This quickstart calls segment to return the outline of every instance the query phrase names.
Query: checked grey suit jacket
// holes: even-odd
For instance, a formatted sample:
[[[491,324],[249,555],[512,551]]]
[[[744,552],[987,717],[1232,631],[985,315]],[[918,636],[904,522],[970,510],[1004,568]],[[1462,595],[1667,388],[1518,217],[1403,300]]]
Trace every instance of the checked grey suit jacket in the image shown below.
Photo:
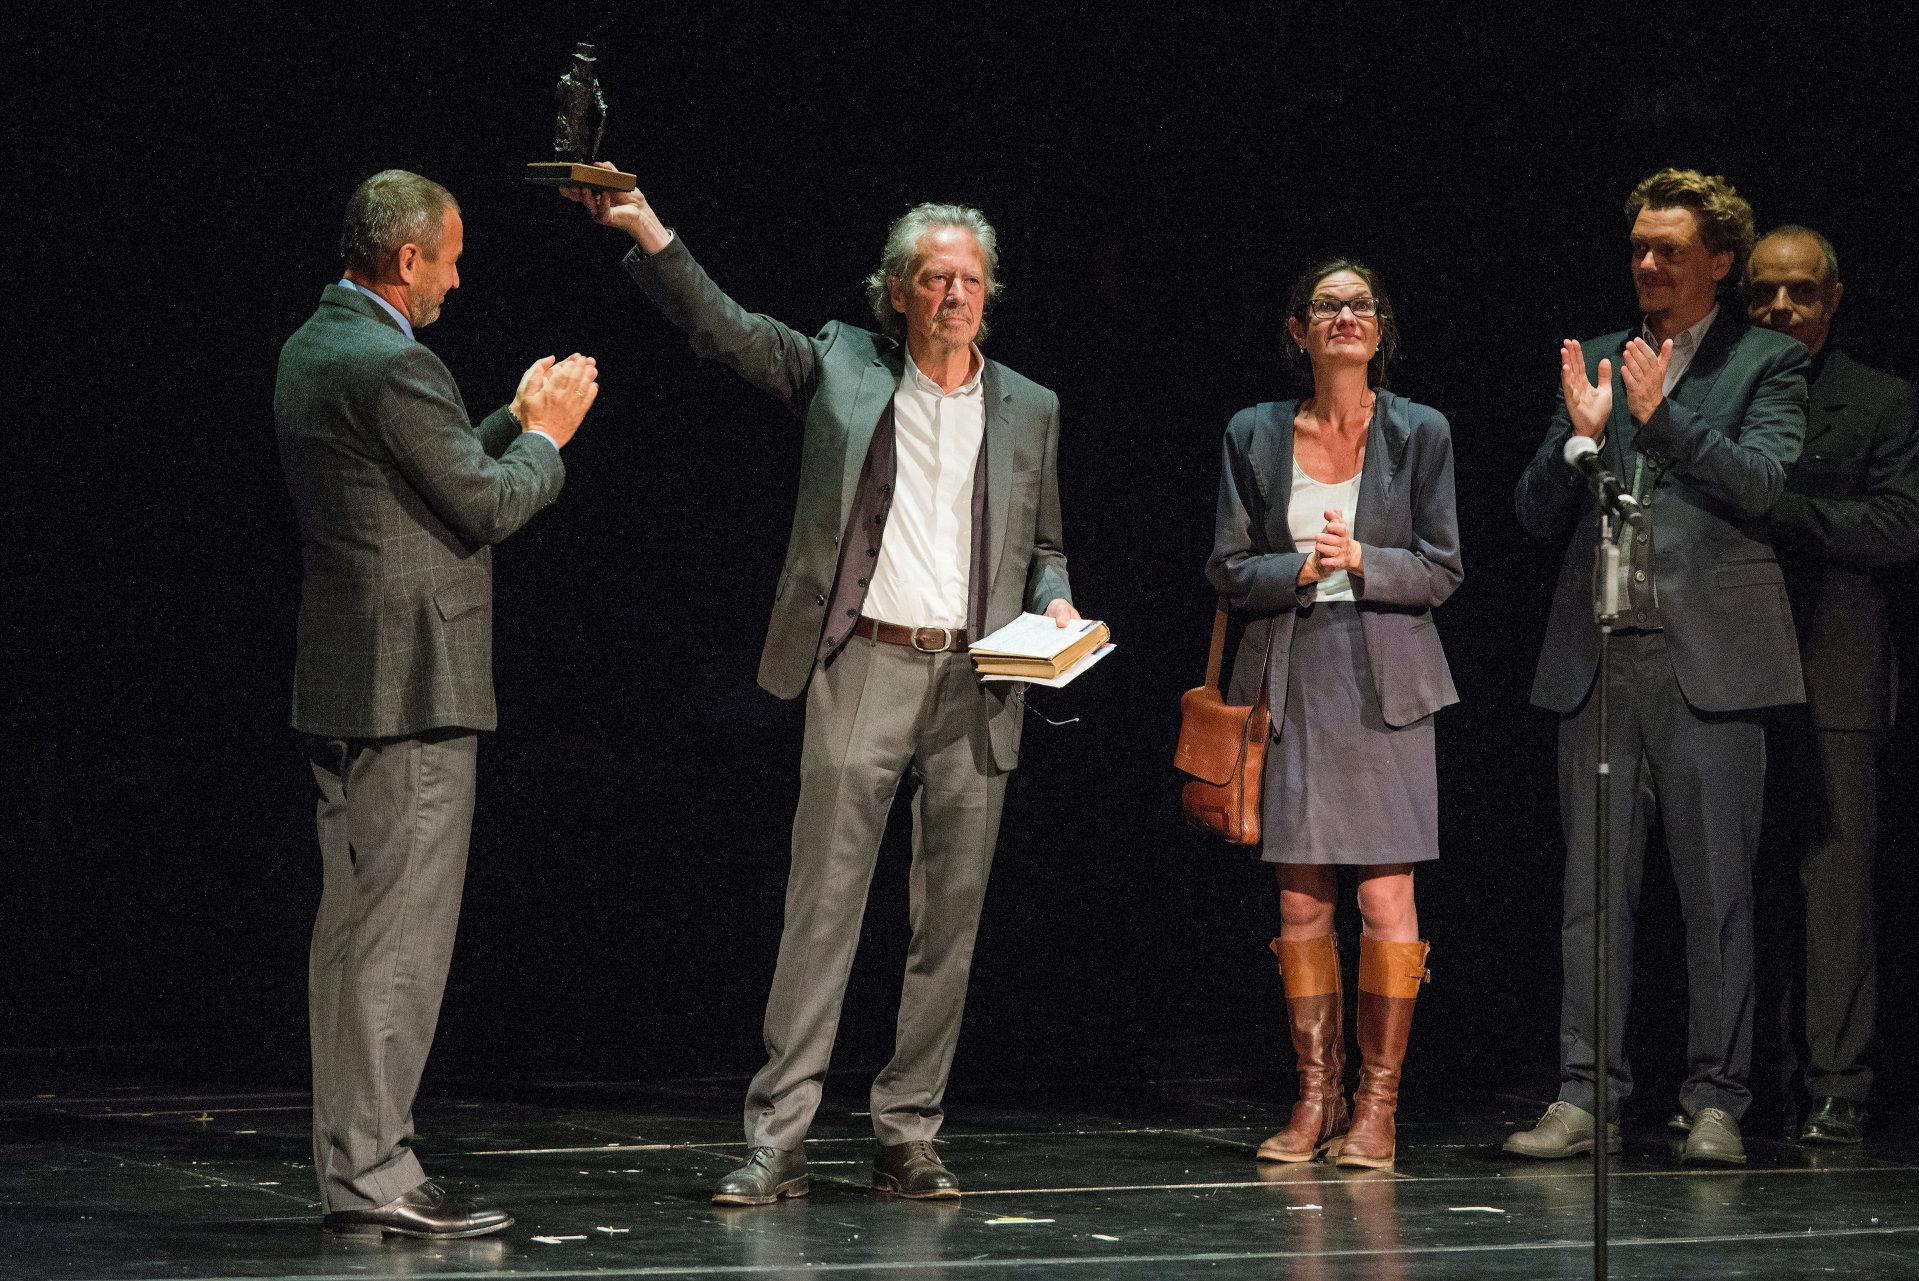
[[[792,699],[805,691],[814,669],[839,560],[839,546],[871,439],[898,386],[904,355],[897,342],[835,320],[812,339],[764,315],[748,313],[711,281],[677,235],[653,256],[635,248],[626,258],[628,272],[668,320],[687,335],[696,353],[722,363],[776,398],[804,422],[805,440],[794,519],[759,670],[759,684],[778,697]],[[1054,599],[1070,599],[1056,475],[1058,401],[1054,393],[990,359],[981,374],[986,410],[987,517],[985,627],[988,633],[1013,620],[1023,609],[1039,613]],[[994,763],[1004,771],[1018,761],[1024,686],[981,685],[988,708]]]
[[[1806,348],[1795,340],[1749,324],[1728,304],[1708,328],[1687,371],[1645,424],[1632,422],[1619,369],[1621,352],[1637,328],[1583,343],[1588,378],[1596,378],[1600,359],[1613,361],[1613,410],[1600,456],[1607,468],[1630,485],[1636,453],[1666,471],[1651,504],[1655,579],[1670,660],[1685,700],[1704,713],[1726,713],[1804,701],[1800,661],[1783,580],[1770,540],[1766,519],[1802,446],[1806,421]],[[1521,525],[1538,538],[1569,537],[1532,689],[1533,704],[1567,715],[1582,705],[1597,671],[1600,635],[1592,613],[1591,573],[1598,526],[1596,505],[1582,474],[1562,460],[1572,425],[1562,397],[1544,440],[1516,486],[1516,510]]]
[[[1382,389],[1368,432],[1358,497],[1349,521],[1352,538],[1364,546],[1364,574],[1353,578],[1359,617],[1383,720],[1401,728],[1459,700],[1431,612],[1463,582],[1449,426],[1438,411]],[[1269,642],[1274,647],[1268,687],[1275,737],[1279,732],[1286,695],[1296,610],[1313,604],[1318,584],[1298,585],[1297,577],[1308,554],[1297,551],[1289,524],[1296,400],[1263,403],[1236,413],[1225,434],[1214,546],[1206,571],[1208,580],[1231,609],[1271,614],[1271,627],[1247,627],[1236,652],[1227,698],[1237,706],[1253,703]]]
[[[496,712],[491,673],[491,548],[555,498],[563,482],[564,466],[549,441],[527,439],[505,406],[473,427],[451,375],[432,351],[407,337],[381,307],[353,289],[335,283],[324,290],[318,309],[284,345],[278,368],[273,410],[282,461],[301,530],[303,574],[293,710],[294,728],[325,737],[364,738],[412,735],[439,728],[494,729]]]

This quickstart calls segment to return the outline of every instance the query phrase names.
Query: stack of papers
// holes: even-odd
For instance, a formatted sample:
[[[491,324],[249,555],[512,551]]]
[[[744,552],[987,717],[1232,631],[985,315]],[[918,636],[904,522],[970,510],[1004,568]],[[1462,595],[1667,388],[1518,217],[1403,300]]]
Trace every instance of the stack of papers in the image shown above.
[[[1024,613],[1011,623],[974,643],[968,651],[982,680],[1003,680],[1063,687],[1114,650],[1107,625],[1099,620],[1076,620],[1063,627],[1044,615]]]

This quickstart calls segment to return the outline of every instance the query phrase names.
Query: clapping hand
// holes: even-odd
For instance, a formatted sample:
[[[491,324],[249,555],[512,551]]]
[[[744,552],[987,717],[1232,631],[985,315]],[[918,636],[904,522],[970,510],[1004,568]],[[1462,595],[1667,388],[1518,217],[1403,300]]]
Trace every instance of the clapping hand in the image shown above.
[[[1662,343],[1657,352],[1641,337],[1633,337],[1622,352],[1621,376],[1627,393],[1628,410],[1634,422],[1643,424],[1648,421],[1664,398],[1664,381],[1672,359],[1674,343],[1669,339]]]
[[[1586,375],[1580,342],[1568,339],[1561,344],[1561,374],[1562,394],[1575,434],[1595,439],[1600,437],[1611,414],[1613,401],[1611,360],[1603,358],[1598,365],[1596,386]]]
[[[523,430],[540,431],[562,447],[570,440],[598,396],[597,369],[595,358],[576,353],[559,362],[550,356],[535,362],[522,376],[511,407]]]

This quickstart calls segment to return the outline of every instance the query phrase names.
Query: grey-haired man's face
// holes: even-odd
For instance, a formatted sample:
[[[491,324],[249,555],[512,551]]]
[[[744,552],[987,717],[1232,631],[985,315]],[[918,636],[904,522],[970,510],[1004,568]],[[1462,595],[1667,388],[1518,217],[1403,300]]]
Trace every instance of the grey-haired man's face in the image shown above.
[[[974,236],[960,227],[943,227],[921,236],[907,278],[888,277],[890,304],[903,316],[909,349],[941,353],[970,347],[977,338],[987,297],[987,270],[982,250]]]

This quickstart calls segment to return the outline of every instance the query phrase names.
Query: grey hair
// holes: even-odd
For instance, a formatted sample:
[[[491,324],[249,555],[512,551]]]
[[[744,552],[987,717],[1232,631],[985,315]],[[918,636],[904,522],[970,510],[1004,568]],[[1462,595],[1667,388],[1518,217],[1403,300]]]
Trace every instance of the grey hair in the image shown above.
[[[407,243],[417,244],[430,260],[438,254],[444,230],[446,210],[458,211],[459,206],[449,191],[438,183],[405,170],[389,169],[372,175],[355,189],[347,205],[341,239],[341,253],[348,269],[373,277]]]
[[[1786,224],[1766,232],[1755,245],[1776,237],[1789,236],[1802,236],[1812,239],[1819,247],[1824,257],[1825,269],[1824,284],[1829,285],[1839,280],[1839,266],[1836,251],[1826,236],[1811,228],[1796,224]],[[1748,270],[1750,261],[1748,257]]]
[[[866,278],[865,285],[869,303],[883,333],[897,340],[904,338],[904,318],[892,307],[888,287],[889,278],[908,279],[918,255],[920,242],[927,234],[952,227],[970,233],[979,246],[986,273],[985,294],[988,305],[999,292],[997,233],[981,212],[969,206],[928,202],[917,205],[895,221],[889,229],[880,266]],[[987,336],[988,327],[983,318],[977,336],[981,340]]]

